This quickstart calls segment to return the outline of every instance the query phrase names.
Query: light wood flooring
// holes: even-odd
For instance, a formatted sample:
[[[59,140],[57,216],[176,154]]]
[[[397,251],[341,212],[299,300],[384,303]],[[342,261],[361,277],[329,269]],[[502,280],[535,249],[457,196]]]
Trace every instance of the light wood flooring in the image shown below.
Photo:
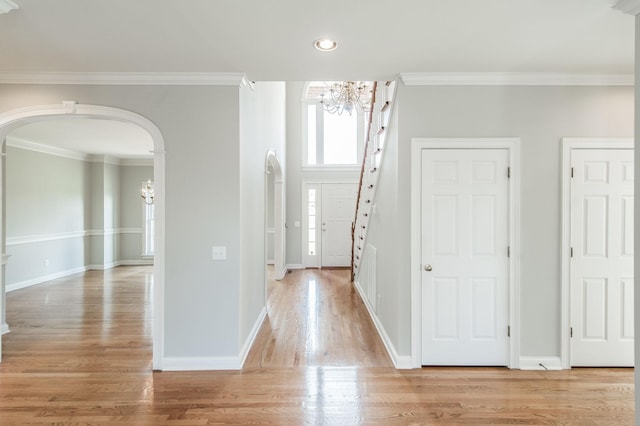
[[[93,271],[7,294],[7,318],[12,331],[3,337],[3,361],[0,365],[0,425],[182,425],[249,424],[293,425],[314,424],[348,425],[513,424],[558,425],[633,425],[633,369],[576,369],[564,371],[521,371],[502,368],[428,368],[400,371],[393,369],[363,307],[348,280],[347,270],[311,270],[289,273],[284,281],[270,284],[268,315],[242,372],[151,372],[151,268],[124,267],[109,271]]]

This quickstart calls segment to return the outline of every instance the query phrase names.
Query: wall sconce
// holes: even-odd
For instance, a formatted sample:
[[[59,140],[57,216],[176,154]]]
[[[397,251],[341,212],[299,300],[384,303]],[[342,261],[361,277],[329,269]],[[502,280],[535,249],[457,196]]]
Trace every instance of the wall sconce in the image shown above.
[[[141,196],[146,205],[150,205],[154,203],[154,189],[151,180],[149,180],[145,183],[143,183],[143,185],[141,189]]]

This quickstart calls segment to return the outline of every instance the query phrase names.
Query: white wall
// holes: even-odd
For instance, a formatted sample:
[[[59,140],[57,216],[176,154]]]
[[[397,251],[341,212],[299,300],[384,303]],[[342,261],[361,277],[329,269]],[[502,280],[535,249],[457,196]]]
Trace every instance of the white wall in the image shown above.
[[[417,86],[407,87],[400,84],[396,109],[398,117],[397,142],[389,141],[378,187],[378,213],[374,220],[379,226],[370,226],[369,243],[378,248],[378,270],[377,287],[380,294],[378,315],[399,355],[410,355],[410,217],[411,137],[519,137],[522,141],[522,202],[521,339],[522,356],[558,357],[560,353],[560,229],[561,213],[560,140],[564,137],[630,137],[633,133],[633,89],[629,87],[575,87]]]

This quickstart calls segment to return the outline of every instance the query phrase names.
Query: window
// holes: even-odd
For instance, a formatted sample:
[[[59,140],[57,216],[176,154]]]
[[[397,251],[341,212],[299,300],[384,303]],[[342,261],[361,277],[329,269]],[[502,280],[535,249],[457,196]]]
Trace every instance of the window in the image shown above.
[[[361,111],[354,110],[351,115],[345,112],[341,115],[327,113],[320,102],[320,95],[326,88],[326,82],[309,82],[306,88],[303,103],[303,135],[304,141],[302,150],[303,158],[303,166],[310,167],[317,167],[356,168],[362,160],[362,156],[365,133],[365,119],[367,115]]]
[[[354,165],[358,164],[359,127],[358,123],[362,121],[360,117],[362,114],[355,112],[351,115],[346,113],[341,115],[331,114],[325,111],[319,103],[307,104],[307,165]]]
[[[142,257],[152,257],[154,254],[154,233],[155,211],[155,203],[147,204],[143,198],[142,202],[143,208],[143,226]],[[147,183],[148,182],[143,182],[143,188]]]

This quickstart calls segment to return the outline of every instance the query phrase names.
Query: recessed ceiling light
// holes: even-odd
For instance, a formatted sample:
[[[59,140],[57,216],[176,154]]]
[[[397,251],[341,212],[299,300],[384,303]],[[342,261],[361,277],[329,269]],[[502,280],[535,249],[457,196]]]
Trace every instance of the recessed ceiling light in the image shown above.
[[[319,39],[314,42],[314,46],[317,50],[325,52],[332,51],[336,49],[337,47],[337,42],[333,40],[322,38],[324,39]]]

